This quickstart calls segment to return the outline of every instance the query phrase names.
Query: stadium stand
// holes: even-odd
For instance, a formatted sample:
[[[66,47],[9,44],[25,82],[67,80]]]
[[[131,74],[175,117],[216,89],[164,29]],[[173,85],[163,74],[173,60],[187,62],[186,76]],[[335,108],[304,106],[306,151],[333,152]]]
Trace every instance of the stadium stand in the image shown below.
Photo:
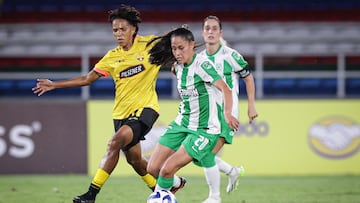
[[[140,28],[140,35],[161,34],[173,27],[187,22],[200,42],[201,22],[204,17],[211,14],[219,16],[223,20],[224,37],[229,44],[245,56],[255,70],[257,80],[262,80],[263,92],[257,97],[286,96],[341,96],[338,90],[342,88],[346,96],[360,96],[359,80],[360,60],[360,1],[320,1],[298,0],[289,2],[282,0],[269,1],[263,0],[241,0],[237,1],[225,0],[221,1],[209,0],[205,2],[185,0],[174,1],[156,0],[149,3],[144,0],[121,1],[121,3],[134,5],[141,11],[144,21]],[[67,0],[52,2],[44,0],[3,0],[0,6],[0,96],[31,95],[22,93],[32,85],[31,80],[33,76],[49,73],[82,73],[88,71],[105,52],[115,46],[107,19],[107,11],[117,7],[120,2],[112,0],[103,2],[92,0],[73,1]],[[112,82],[107,79],[98,81],[90,90],[90,95],[101,96],[112,96]],[[170,76],[165,74],[159,78],[157,88],[161,97],[174,97]],[[68,93],[72,96],[79,94],[82,90],[78,89]],[[345,80],[345,87],[338,87],[338,80]],[[88,67],[84,67],[84,59],[88,59]],[[244,93],[244,85],[240,83],[240,88]],[[8,91],[13,87],[17,91]]]
[[[143,19],[160,22],[164,22],[164,20],[181,22],[188,20],[197,21],[202,20],[203,16],[214,14],[222,17],[223,20],[242,21],[315,21],[323,20],[328,21],[360,20],[360,17],[357,15],[360,5],[359,1],[353,0],[342,1],[330,0],[326,1],[300,0],[289,1],[285,0],[276,0],[272,1],[262,0],[224,0],[220,1],[214,0],[201,1],[181,0],[175,1],[155,0],[150,2],[145,0],[125,0],[120,3],[136,6],[142,13]],[[66,0],[57,1],[35,0],[31,1],[25,0],[3,0],[1,8],[2,14],[2,21],[33,22],[55,21],[60,22],[72,22],[79,21],[104,22],[106,18],[105,12],[118,6],[120,1],[111,0],[107,1],[85,0],[76,1]],[[26,19],[16,14],[19,12],[28,14]]]

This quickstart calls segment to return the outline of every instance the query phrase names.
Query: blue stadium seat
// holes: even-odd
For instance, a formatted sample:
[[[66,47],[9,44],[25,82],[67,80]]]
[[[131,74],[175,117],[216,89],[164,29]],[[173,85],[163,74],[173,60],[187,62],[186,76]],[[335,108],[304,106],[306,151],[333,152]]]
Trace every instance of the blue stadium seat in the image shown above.
[[[156,90],[158,94],[159,97],[164,96],[168,96],[172,94],[172,79],[166,79],[158,78],[156,86]]]
[[[32,92],[32,88],[36,85],[36,79],[31,80],[27,79],[22,80],[18,79],[12,79],[14,80],[8,79],[10,80],[0,80],[0,96],[3,97],[32,97],[36,98],[36,95]],[[41,97],[59,97],[76,96],[80,96],[81,94],[81,88],[79,87],[77,88],[71,88],[57,89],[53,91],[47,92]]]
[[[296,84],[296,81],[293,79],[273,79],[272,82],[272,86],[270,86],[270,93],[277,95],[291,95],[295,94],[296,89],[294,89]]]
[[[337,79],[335,78],[328,78],[326,79],[322,79],[321,82],[321,89],[322,87],[321,92],[323,92],[324,94],[335,95],[336,95],[337,89]]]
[[[99,79],[90,86],[90,93],[92,97],[114,97],[115,91],[114,85],[114,81],[111,79]]]
[[[14,80],[15,84],[15,90],[17,95],[28,96],[33,95],[33,93],[31,89],[35,86],[36,86],[36,79],[32,80]]]
[[[295,83],[294,79],[264,79],[263,82],[263,91],[265,96],[276,96],[287,95],[291,95],[294,93],[294,89]]]
[[[353,95],[351,96],[358,95],[359,97],[360,93],[360,78],[350,78],[352,79],[347,79],[346,82],[346,94]]]
[[[4,96],[13,95],[14,93],[14,82],[11,80],[0,80],[0,96]]]

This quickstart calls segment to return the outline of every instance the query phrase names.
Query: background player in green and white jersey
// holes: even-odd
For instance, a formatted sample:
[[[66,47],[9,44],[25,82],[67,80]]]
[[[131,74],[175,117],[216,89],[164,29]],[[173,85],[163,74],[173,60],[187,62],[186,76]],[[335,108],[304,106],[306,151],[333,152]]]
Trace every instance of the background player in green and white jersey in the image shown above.
[[[202,36],[205,42],[206,49],[201,52],[200,54],[205,56],[211,60],[215,65],[215,67],[218,72],[223,78],[232,91],[233,104],[232,115],[238,118],[238,96],[239,94],[238,81],[239,76],[245,82],[248,100],[248,113],[249,121],[252,122],[257,116],[257,112],[255,106],[255,86],[253,76],[248,68],[248,64],[240,54],[235,50],[227,46],[225,41],[222,38],[222,25],[218,17],[214,16],[209,16],[204,19],[203,24]],[[230,192],[234,190],[236,186],[238,177],[244,172],[243,167],[234,167],[218,157],[215,157],[217,165],[210,168],[204,168],[206,177],[210,190],[208,199],[203,202],[206,203],[216,203],[221,202],[220,193],[220,176],[219,169],[227,175],[229,180],[227,188],[227,192]],[[216,146],[212,152],[217,153],[222,147],[224,143],[231,144],[234,132],[225,125],[223,126],[221,135]]]
[[[215,155],[212,151],[217,142],[221,129],[221,117],[223,116],[230,128],[234,130],[238,128],[239,122],[231,113],[232,109],[232,96],[231,91],[219,74],[216,71],[212,62],[205,57],[197,54],[194,52],[195,44],[194,37],[191,31],[185,28],[178,28],[159,38],[156,43],[150,51],[150,62],[162,66],[166,65],[171,66],[176,60],[175,71],[178,83],[177,87],[181,98],[178,115],[165,132],[160,138],[148,163],[148,170],[154,177],[158,177],[157,185],[155,190],[164,189],[170,189],[173,184],[174,178],[174,173],[192,161],[200,166],[211,167],[215,165]],[[224,100],[224,110],[218,103],[216,98],[219,94],[220,89]]]

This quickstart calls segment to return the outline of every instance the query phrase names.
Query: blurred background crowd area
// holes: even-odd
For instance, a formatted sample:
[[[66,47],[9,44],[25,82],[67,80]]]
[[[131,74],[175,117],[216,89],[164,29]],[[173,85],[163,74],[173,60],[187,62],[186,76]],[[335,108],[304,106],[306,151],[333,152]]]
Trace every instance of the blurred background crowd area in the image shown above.
[[[106,52],[116,46],[108,19],[108,11],[117,8],[121,3],[135,6],[141,13],[140,35],[154,34],[159,35],[173,28],[185,23],[189,25],[199,43],[202,43],[201,32],[203,19],[209,15],[216,15],[223,21],[223,35],[229,46],[239,51],[249,63],[254,74],[257,89],[256,94],[257,99],[268,98],[349,98],[360,98],[360,1],[356,0],[339,1],[331,0],[296,0],[292,1],[278,0],[271,1],[263,0],[225,0],[219,1],[211,0],[203,1],[181,0],[176,1],[156,0],[151,1],[141,0],[124,1],[70,0],[49,1],[45,0],[0,0],[0,98],[23,97],[27,98],[35,97],[30,90],[36,83],[36,78],[49,78],[54,80],[78,76],[87,73]],[[113,82],[109,79],[101,79],[90,87],[65,89],[51,92],[45,97],[78,97],[83,99],[96,98],[112,98],[114,93]],[[158,77],[157,88],[160,98],[178,98],[174,80],[168,68],[164,67]],[[245,87],[242,81],[239,82],[241,96],[245,96]]]

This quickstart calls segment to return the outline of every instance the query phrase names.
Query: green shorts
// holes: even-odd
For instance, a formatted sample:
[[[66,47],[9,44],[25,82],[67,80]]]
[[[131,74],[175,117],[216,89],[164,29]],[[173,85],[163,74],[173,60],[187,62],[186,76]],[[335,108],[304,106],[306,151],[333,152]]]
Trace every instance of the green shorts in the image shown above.
[[[166,146],[174,150],[177,151],[182,144],[189,155],[191,157],[196,161],[201,161],[207,154],[211,153],[218,140],[219,136],[218,134],[209,134],[202,130],[196,131],[190,130],[182,126],[177,125],[175,122],[172,122],[164,134],[160,137],[158,142],[162,145]]]
[[[220,122],[221,120],[221,132],[220,137],[223,137],[225,139],[225,143],[228,144],[232,144],[233,136],[234,136],[234,132],[229,126],[226,121],[224,116],[222,112],[221,116]]]
[[[162,136],[159,137],[158,143],[169,148],[175,150],[173,151],[177,151],[188,134],[192,132],[192,131],[186,128],[180,126],[174,122],[172,122],[168,127]]]

